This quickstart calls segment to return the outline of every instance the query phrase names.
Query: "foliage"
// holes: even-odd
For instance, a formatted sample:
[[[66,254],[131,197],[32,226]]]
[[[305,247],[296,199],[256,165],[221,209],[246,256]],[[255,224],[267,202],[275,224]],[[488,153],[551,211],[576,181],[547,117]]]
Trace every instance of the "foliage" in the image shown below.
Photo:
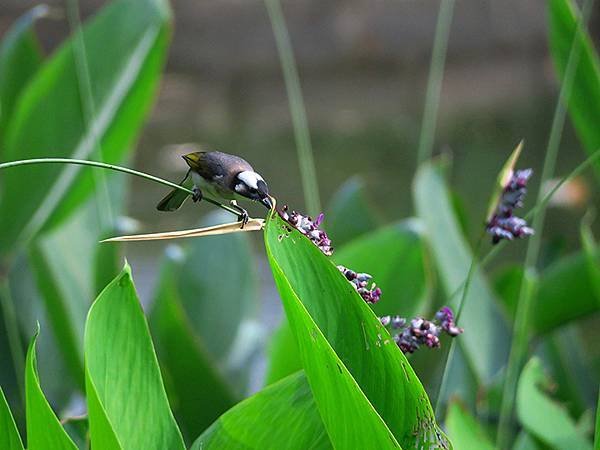
[[[128,263],[121,271],[123,248],[113,243],[98,245],[97,240],[120,232],[118,217],[125,213],[126,187],[122,178],[100,177],[75,165],[34,165],[0,172],[0,352],[6,356],[0,375],[0,448],[9,450],[38,449],[278,449],[493,448],[511,346],[509,329],[525,319],[522,347],[528,363],[514,373],[518,383],[511,436],[499,436],[514,449],[591,449],[594,431],[598,448],[600,420],[596,415],[598,367],[593,358],[600,299],[599,253],[590,214],[581,223],[581,249],[566,255],[556,251],[550,263],[539,266],[527,316],[515,307],[527,282],[522,263],[496,267],[488,264],[503,244],[491,250],[483,238],[472,248],[456,211],[456,194],[448,181],[451,169],[445,158],[425,158],[433,147],[435,117],[427,117],[422,137],[426,147],[413,181],[414,217],[390,221],[373,208],[362,178],[350,178],[331,199],[324,224],[336,251],[329,257],[275,211],[270,211],[263,234],[264,250],[256,251],[247,233],[201,238],[166,247],[154,285],[143,287],[151,301],[140,304]],[[171,34],[171,14],[165,0],[113,0],[46,58],[42,55],[33,25],[47,14],[46,7],[35,8],[18,20],[0,43],[0,155],[2,161],[41,157],[73,157],[117,164],[127,159],[154,99]],[[568,108],[581,143],[591,155],[599,148],[597,120],[600,90],[598,57],[573,0],[549,1],[549,44],[559,78],[563,79],[573,48],[581,48]],[[453,307],[464,334],[434,350],[404,355],[379,318],[385,315],[428,316],[445,303]],[[306,118],[290,41],[278,0],[266,2],[276,35],[300,148],[304,188],[311,210],[320,204]],[[267,329],[262,310],[266,293],[275,291],[264,277],[263,265],[269,267],[284,310],[281,326],[266,343]],[[367,304],[335,264],[370,273],[383,292],[379,304]],[[518,165],[519,146],[500,173],[498,182],[490,181],[492,211],[497,205],[508,173]],[[438,60],[430,92],[428,114],[435,114],[441,69]],[[446,35],[453,9],[446,4],[439,17],[439,39]],[[84,416],[73,417],[72,404],[83,403]],[[544,210],[548,202],[538,202],[527,217]],[[439,40],[435,58],[442,58],[446,44]],[[268,366],[265,377],[256,376],[261,363]],[[223,221],[222,216],[212,216],[203,225]],[[486,211],[478,211],[484,233]],[[593,161],[590,156],[572,174]]]

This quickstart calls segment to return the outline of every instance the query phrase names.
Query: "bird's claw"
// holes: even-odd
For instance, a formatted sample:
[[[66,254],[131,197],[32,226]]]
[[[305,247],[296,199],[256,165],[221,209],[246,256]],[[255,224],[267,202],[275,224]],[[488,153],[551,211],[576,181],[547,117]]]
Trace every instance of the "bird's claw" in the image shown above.
[[[203,196],[202,192],[199,188],[195,186],[193,189],[193,192],[192,199],[194,203],[201,201]]]
[[[241,222],[241,227],[239,228],[243,229],[246,224],[248,223],[249,219],[249,215],[247,211],[243,209],[241,209],[240,214],[238,217],[238,221]]]

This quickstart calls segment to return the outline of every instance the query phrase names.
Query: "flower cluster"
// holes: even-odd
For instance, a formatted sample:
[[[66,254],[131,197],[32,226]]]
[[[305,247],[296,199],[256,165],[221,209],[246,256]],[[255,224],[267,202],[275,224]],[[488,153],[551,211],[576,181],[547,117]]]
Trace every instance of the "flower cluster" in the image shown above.
[[[414,353],[420,346],[424,345],[429,348],[437,348],[441,345],[439,337],[442,331],[453,337],[462,333],[463,329],[456,326],[453,313],[450,308],[445,306],[436,313],[434,319],[430,321],[420,317],[416,317],[409,322],[406,319],[399,316],[384,316],[380,318],[382,325],[399,331],[392,337],[403,353]]]
[[[306,236],[327,256],[332,255],[333,249],[331,242],[324,230],[318,230],[324,218],[324,214],[322,213],[313,221],[311,217],[303,215],[295,211],[289,212],[287,205],[282,208],[281,214],[282,218],[295,228],[299,230],[302,234]]]
[[[514,215],[514,209],[519,208],[523,206],[523,200],[526,193],[526,185],[533,172],[530,169],[516,171],[504,188],[495,211],[491,218],[488,222],[486,228],[487,232],[492,235],[492,240],[493,244],[497,244],[501,239],[514,240],[512,239],[528,236],[533,234],[534,230],[528,226],[525,220]]]
[[[346,278],[355,288],[362,298],[368,303],[372,304],[378,302],[382,293],[381,289],[377,287],[375,283],[371,283],[370,288],[368,285],[373,276],[366,273],[358,273],[341,265],[337,265],[338,268]]]

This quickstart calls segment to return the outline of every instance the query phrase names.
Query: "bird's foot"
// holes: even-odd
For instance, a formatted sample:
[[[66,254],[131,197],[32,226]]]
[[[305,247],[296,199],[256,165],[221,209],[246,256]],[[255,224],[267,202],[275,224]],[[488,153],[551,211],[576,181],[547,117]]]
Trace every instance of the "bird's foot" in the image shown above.
[[[239,228],[243,229],[246,224],[248,223],[249,219],[249,215],[247,211],[243,208],[239,206],[235,200],[231,200],[230,205],[236,209],[239,213],[238,217],[238,221],[241,222],[241,227]]]
[[[201,201],[203,196],[202,192],[198,187],[194,186],[193,191],[192,199],[194,203]]]
[[[242,209],[242,211],[240,211],[240,215],[238,217],[238,221],[242,222],[241,223],[241,227],[239,228],[243,229],[246,224],[248,223],[249,219],[249,215],[247,211]]]

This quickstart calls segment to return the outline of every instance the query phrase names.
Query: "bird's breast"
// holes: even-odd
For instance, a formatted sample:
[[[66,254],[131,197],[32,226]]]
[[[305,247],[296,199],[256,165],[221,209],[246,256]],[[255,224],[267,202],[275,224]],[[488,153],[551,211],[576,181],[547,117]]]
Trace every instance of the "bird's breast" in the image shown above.
[[[234,199],[234,193],[226,186],[220,181],[224,179],[223,178],[211,180],[206,179],[196,172],[192,171],[192,179],[195,185],[201,190],[203,194],[216,199],[222,198],[227,199]]]

